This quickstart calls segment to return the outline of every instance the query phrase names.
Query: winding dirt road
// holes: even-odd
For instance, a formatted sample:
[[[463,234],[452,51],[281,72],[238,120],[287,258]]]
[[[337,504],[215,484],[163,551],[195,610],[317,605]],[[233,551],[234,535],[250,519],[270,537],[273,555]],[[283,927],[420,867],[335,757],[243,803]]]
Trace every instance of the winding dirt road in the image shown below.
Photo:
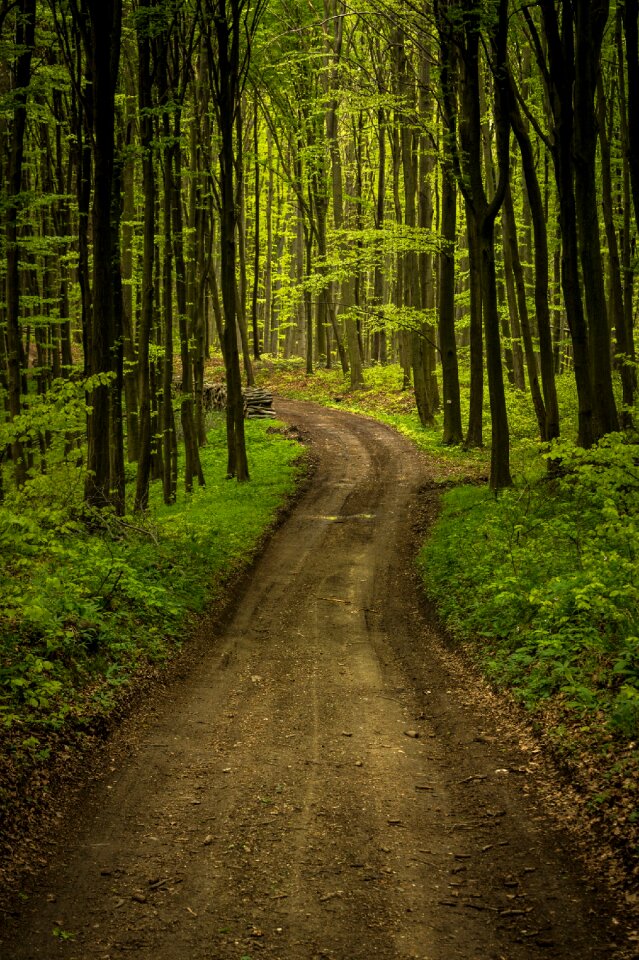
[[[108,960],[133,955],[143,960],[372,960],[521,960],[540,957],[587,960],[616,957],[614,907],[586,878],[569,840],[536,802],[534,756],[504,732],[503,722],[474,702],[460,674],[454,675],[422,615],[411,560],[411,512],[428,471],[408,441],[373,421],[304,404],[281,402],[280,415],[313,439],[320,464],[309,490],[271,540],[223,633],[211,636],[210,651],[191,676],[162,694],[152,719],[140,725],[128,758],[114,760],[103,781],[88,788],[79,802],[71,840],[29,900],[17,907],[0,937],[1,960]]]

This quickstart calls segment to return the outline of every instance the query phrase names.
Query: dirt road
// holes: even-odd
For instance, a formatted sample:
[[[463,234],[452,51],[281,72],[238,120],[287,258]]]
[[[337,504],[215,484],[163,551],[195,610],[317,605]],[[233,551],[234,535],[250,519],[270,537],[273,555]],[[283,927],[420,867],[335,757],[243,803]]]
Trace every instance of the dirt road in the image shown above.
[[[530,751],[521,750],[496,717],[473,702],[465,683],[448,671],[422,615],[408,548],[411,514],[427,466],[406,440],[372,421],[303,404],[280,403],[281,415],[313,438],[320,464],[310,489],[269,544],[223,635],[211,637],[210,653],[193,674],[163,695],[152,721],[139,728],[127,762],[115,758],[103,781],[85,792],[60,860],[0,934],[1,960],[108,960],[133,955],[143,960],[315,960],[409,960],[520,960],[540,957],[587,960],[614,957],[617,932],[609,900],[587,880],[568,839],[535,802],[535,766]]]

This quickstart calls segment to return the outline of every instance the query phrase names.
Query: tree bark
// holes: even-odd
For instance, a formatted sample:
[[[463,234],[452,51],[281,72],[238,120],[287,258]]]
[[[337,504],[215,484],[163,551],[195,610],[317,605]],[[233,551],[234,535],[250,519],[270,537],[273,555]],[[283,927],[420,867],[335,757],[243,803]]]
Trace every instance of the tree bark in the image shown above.
[[[144,22],[140,22],[138,34],[138,81],[140,124],[140,140],[142,152],[142,179],[144,198],[144,215],[141,308],[138,329],[138,451],[138,459],[135,500],[135,511],[144,511],[148,508],[149,487],[151,472],[151,393],[149,352],[154,306],[155,217],[156,199],[156,186],[152,147],[153,140],[151,60],[151,42],[148,27]],[[141,7],[150,7],[153,0],[142,0]]]
[[[261,223],[260,212],[261,190],[261,171],[259,157],[259,117],[258,104],[256,98],[254,112],[254,189],[254,269],[252,299],[252,309],[251,313],[252,321],[253,355],[255,360],[259,360],[261,355],[259,330],[258,325],[258,301],[260,266],[260,245],[261,241],[260,230]]]
[[[463,437],[455,326],[455,245],[457,237],[457,191],[453,168],[453,154],[451,137],[446,131],[443,136],[440,229],[438,327],[442,367],[443,409],[443,441],[447,446],[462,443]],[[456,51],[445,25],[440,34],[441,54],[441,85],[447,92],[444,102],[444,121],[447,131],[451,129],[457,101],[458,72]],[[473,423],[471,445],[477,445],[477,431],[481,446],[483,375],[481,316],[480,312],[479,344],[471,340],[471,415],[476,417],[479,398],[479,414],[478,423]],[[474,356],[472,350],[477,350],[479,345],[480,393],[477,397],[476,371],[473,367]],[[471,313],[476,304],[472,302],[473,294],[478,292],[471,287]],[[476,331],[471,319],[471,334]]]
[[[572,341],[574,373],[578,397],[578,443],[588,449],[598,437],[598,429],[593,422],[593,394],[588,333],[581,294],[577,234],[577,221],[573,175],[573,151],[574,115],[573,111],[574,65],[574,42],[571,11],[566,4],[562,11],[563,20],[561,30],[553,0],[542,0],[541,6],[548,52],[548,66],[542,62],[542,69],[546,78],[548,98],[553,120],[552,152],[559,208],[558,216],[561,239],[561,275],[566,317]]]
[[[575,26],[574,149],[575,191],[580,258],[589,331],[589,344],[592,368],[593,400],[597,434],[601,435],[617,430],[619,425],[612,385],[611,353],[603,268],[600,242],[596,160],[597,132],[595,101],[597,79],[600,69],[601,46],[608,17],[608,0],[591,0],[575,4]]]
[[[5,212],[6,230],[6,304],[8,383],[8,407],[11,420],[18,417],[22,409],[22,371],[25,361],[20,324],[20,278],[18,232],[18,213],[22,188],[25,131],[26,127],[28,90],[31,78],[31,64],[35,38],[35,0],[21,0],[16,15],[16,46],[19,51],[16,61],[13,89],[13,112],[7,176],[7,195]],[[20,486],[24,484],[27,472],[23,445],[16,435],[11,441],[11,454],[14,467],[16,484]]]
[[[236,232],[237,216],[234,177],[234,138],[235,116],[239,103],[241,76],[240,43],[243,28],[242,21],[243,4],[235,0],[207,0],[207,10],[213,23],[216,40],[215,49],[209,44],[209,67],[214,79],[213,92],[221,138],[221,147],[219,156],[221,205],[221,283],[224,314],[224,350],[227,379],[227,402],[226,419],[227,441],[227,476],[236,478],[238,482],[245,482],[250,478],[246,451],[242,389],[236,326],[237,316],[236,291]]]
[[[549,441],[559,436],[559,413],[555,377],[556,362],[553,353],[553,342],[549,303],[548,244],[545,212],[537,175],[531,141],[518,106],[512,78],[509,74],[510,92],[510,120],[520,151],[534,238],[534,296],[539,343],[540,369],[546,420],[543,436]],[[556,345],[558,349],[560,338],[556,336]]]
[[[512,195],[509,184],[506,191],[502,216],[505,247],[508,251],[509,266],[512,271],[515,290],[516,302],[521,328],[526,365],[531,395],[539,430],[540,438],[544,441],[549,439],[547,435],[547,416],[540,386],[527,302],[524,276],[520,256]]]
[[[93,246],[93,289],[91,327],[89,350],[89,374],[96,378],[91,391],[91,412],[88,418],[87,435],[88,439],[86,501],[91,506],[103,507],[112,502],[111,483],[117,481],[110,474],[112,456],[111,445],[122,442],[111,430],[111,408],[118,385],[115,377],[115,324],[114,305],[115,273],[121,267],[115,256],[112,222],[114,187],[115,117],[115,96],[120,54],[122,0],[86,0],[91,24],[87,45],[92,85],[94,181],[92,216]],[[116,457],[123,460],[118,451]]]
[[[464,38],[461,112],[465,121],[460,131],[461,161],[464,173],[459,182],[476,219],[482,298],[482,304],[492,431],[490,487],[496,491],[512,484],[509,453],[510,445],[503,376],[497,295],[494,234],[496,217],[503,202],[509,175],[509,140],[510,132],[507,91],[504,80],[506,52],[508,1],[499,0],[497,15],[490,27],[489,45],[491,49],[495,101],[494,105],[498,179],[492,198],[488,199],[482,178],[479,57],[480,35],[479,5],[476,0],[472,5],[474,15],[464,20]]]

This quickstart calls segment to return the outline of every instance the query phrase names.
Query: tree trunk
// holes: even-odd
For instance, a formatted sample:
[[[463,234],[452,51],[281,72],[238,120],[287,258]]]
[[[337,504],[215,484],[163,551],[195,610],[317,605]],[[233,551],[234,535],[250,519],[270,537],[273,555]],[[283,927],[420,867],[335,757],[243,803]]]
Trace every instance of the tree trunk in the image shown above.
[[[577,237],[577,222],[573,176],[573,141],[574,119],[573,108],[574,66],[574,43],[571,11],[565,6],[562,11],[563,20],[561,33],[554,0],[542,0],[541,6],[548,51],[548,67],[543,63],[544,74],[547,78],[548,99],[553,113],[554,134],[552,144],[552,151],[557,189],[559,227],[561,239],[561,275],[566,317],[572,341],[574,370],[578,399],[578,443],[588,449],[598,437],[597,430],[593,420],[593,396],[588,335],[581,294]]]
[[[543,436],[549,441],[559,436],[559,413],[555,379],[556,361],[554,357],[549,303],[548,248],[546,217],[537,175],[531,141],[518,106],[511,77],[509,78],[511,88],[510,105],[510,121],[520,150],[534,237],[534,296],[539,342],[540,369],[546,420]],[[558,351],[560,338],[557,334],[555,345]]]
[[[20,324],[20,252],[18,242],[18,212],[21,202],[25,131],[26,127],[28,90],[31,78],[31,62],[35,39],[35,0],[21,0],[16,16],[16,46],[19,51],[16,62],[13,92],[13,115],[8,165],[5,214],[6,228],[6,310],[8,377],[8,407],[11,420],[19,416],[22,408],[21,385],[22,369],[25,363]],[[14,466],[16,484],[20,486],[26,481],[26,465],[23,443],[15,436],[11,443],[11,454]]]
[[[243,114],[241,100],[238,104],[236,116],[236,142],[234,156],[236,171],[237,246],[237,253],[239,272],[239,284],[236,290],[237,322],[240,335],[243,362],[247,386],[251,387],[255,383],[251,358],[246,310],[247,292],[246,251],[246,227],[245,204],[244,170],[243,133]]]
[[[254,270],[251,313],[252,321],[253,355],[255,360],[259,360],[261,355],[258,322],[258,301],[260,266],[260,228],[261,222],[260,215],[261,183],[259,153],[259,119],[258,102],[256,97],[254,112],[254,151],[255,155],[254,162]]]
[[[108,379],[114,372],[115,321],[114,308],[115,271],[121,267],[115,257],[112,223],[114,189],[115,97],[120,51],[122,0],[87,0],[90,22],[90,41],[87,45],[92,85],[94,186],[92,216],[93,246],[93,304],[89,350],[89,373],[99,381],[92,385],[87,430],[88,445],[85,499],[90,506],[105,506],[112,501],[111,482],[117,480],[109,475],[112,456],[111,445],[122,441],[111,432],[111,407],[114,400],[113,392],[118,389],[117,379]],[[118,450],[116,458],[123,461]]]
[[[628,102],[628,113],[627,132],[628,136],[627,151],[627,156],[630,169],[630,177],[637,229],[639,232],[639,25],[639,0],[624,0],[622,7],[625,38],[626,42],[626,57],[628,80],[627,98]]]
[[[204,480],[199,453],[198,437],[195,425],[194,404],[193,356],[189,326],[189,312],[187,294],[187,278],[184,248],[184,240],[182,188],[181,112],[178,108],[174,113],[173,173],[171,187],[173,250],[175,269],[176,303],[177,307],[182,372],[180,412],[185,451],[185,489],[191,491],[194,477],[202,487]]]
[[[443,444],[454,445],[462,443],[463,437],[455,328],[455,257],[457,193],[455,182],[449,160],[446,160],[442,173],[441,212],[441,236],[439,300],[438,323],[442,370],[443,406]],[[481,438],[481,406],[479,428]],[[481,350],[481,329],[480,331],[480,352]]]
[[[135,174],[135,162],[132,155],[128,153],[123,170],[123,217],[122,238],[123,324],[124,380],[125,403],[127,423],[127,457],[130,462],[137,460],[139,452],[138,421],[137,358],[135,348],[135,339],[133,305],[133,223],[135,219],[135,198],[134,194]],[[133,120],[127,122],[127,146],[130,146]]]
[[[476,219],[482,296],[482,304],[492,431],[490,487],[498,490],[511,484],[509,457],[509,433],[502,368],[494,237],[496,216],[503,202],[509,175],[509,147],[510,127],[507,109],[508,97],[504,81],[508,4],[507,0],[499,0],[497,15],[491,26],[490,42],[495,96],[495,123],[498,181],[491,199],[487,198],[482,175],[481,150],[482,141],[480,112],[479,33],[480,24],[478,16],[469,16],[464,24],[465,40],[461,111],[465,121],[460,130],[461,160],[464,172],[460,185]],[[473,10],[477,15],[479,0],[474,0]],[[448,98],[451,91],[445,91]]]
[[[526,295],[524,275],[520,257],[512,195],[509,184],[506,191],[502,217],[505,246],[509,253],[508,259],[512,271],[519,317],[521,326],[526,364],[531,395],[539,429],[540,437],[543,441],[547,441],[547,416],[538,377],[537,362],[534,348]]]
[[[241,72],[240,51],[240,39],[242,32],[241,12],[238,0],[230,0],[230,14],[224,0],[207,0],[207,7],[212,19],[217,43],[215,51],[209,46],[209,67],[214,78],[213,91],[221,137],[221,147],[219,156],[221,205],[221,283],[224,312],[224,350],[227,379],[227,404],[226,417],[227,439],[227,476],[237,478],[238,482],[248,481],[249,473],[245,440],[242,389],[236,326],[237,316],[236,291],[236,229],[237,213],[235,201],[234,168],[234,117],[239,101]]]
[[[627,359],[621,362],[626,369],[622,376],[625,403],[626,397],[635,396],[637,389],[637,378],[636,359],[633,328],[633,304],[635,267],[633,263],[633,240],[631,226],[631,168],[628,105],[630,94],[626,95],[626,80],[624,66],[621,20],[623,12],[633,5],[627,3],[617,11],[616,35],[619,85],[619,110],[621,134],[622,160],[622,198],[623,218],[621,252],[621,259],[623,282],[623,304]],[[639,13],[638,4],[634,2],[635,28],[636,32]],[[631,416],[627,408],[623,413],[625,425],[629,423]],[[634,79],[639,83],[639,65],[635,65]],[[639,109],[634,120],[639,123]],[[635,35],[635,56],[637,56],[636,41]],[[635,220],[639,224],[639,213]],[[636,100],[638,95],[635,89],[634,94]],[[628,64],[629,76],[631,71]]]
[[[334,225],[337,230],[342,230],[345,226],[342,167],[338,131],[337,99],[331,99],[326,114],[326,132],[331,160],[331,167],[333,191],[333,209]],[[359,389],[363,384],[363,376],[356,322],[352,312],[354,304],[354,278],[350,277],[341,285],[341,297],[340,312],[344,317],[348,354],[348,366],[350,373],[350,385],[352,390]],[[334,35],[330,48],[331,61],[332,67],[328,84],[327,95],[334,97],[337,86],[337,69],[341,58],[343,34],[344,17],[337,14],[343,12],[343,0],[325,0],[325,10],[331,17],[334,24]],[[338,329],[336,321],[334,327],[337,336]]]
[[[453,155],[451,139],[446,133],[443,138],[441,190],[439,277],[438,327],[442,367],[443,409],[443,442],[449,446],[462,443],[463,438],[455,327],[455,247],[457,236],[457,192],[453,168]],[[444,100],[445,122],[447,129],[451,128],[457,104],[458,69],[456,52],[446,29],[440,34],[441,52],[441,72],[440,81],[447,94]],[[479,344],[471,340],[471,415],[476,417],[478,400],[479,421],[472,425],[473,436],[470,445],[477,445],[477,432],[481,446],[483,375],[481,317],[479,313]],[[477,396],[476,371],[472,365],[476,358],[472,351],[479,348],[480,392]],[[473,308],[478,305],[472,299],[478,293],[477,285],[473,288],[471,281],[471,333],[475,333],[477,328],[472,326]]]
[[[599,222],[596,161],[597,127],[595,112],[595,98],[597,78],[600,70],[601,45],[608,16],[608,0],[575,4],[575,28],[574,149],[575,191],[580,257],[589,330],[589,343],[592,368],[593,398],[598,436],[618,429],[618,419],[612,385],[611,352],[602,258],[599,237]]]
[[[135,511],[144,511],[148,508],[149,485],[151,473],[151,393],[149,352],[154,306],[155,227],[156,187],[152,148],[153,138],[151,60],[151,44],[148,28],[141,22],[138,35],[138,68],[140,131],[140,140],[142,152],[142,182],[144,198],[144,216],[141,309],[138,330],[138,461],[135,500]],[[142,6],[150,6],[150,0],[143,0]]]
[[[383,317],[383,300],[384,282],[383,265],[381,261],[383,250],[383,244],[378,242],[374,271],[374,281],[373,308],[377,315],[376,322],[376,327],[373,332],[373,340],[372,359],[385,365],[387,361],[387,350],[385,325]],[[386,110],[380,106],[377,113],[378,125],[378,154],[377,187],[375,224],[376,230],[381,232],[384,223],[386,184]]]
[[[168,66],[165,54],[166,44],[159,49],[158,80],[160,99],[162,106],[163,176],[162,215],[163,233],[162,282],[164,356],[162,362],[162,402],[160,427],[163,458],[163,499],[167,505],[175,502],[177,493],[177,443],[173,405],[173,338],[174,334],[173,315],[173,244],[172,213],[173,143],[171,127],[171,114],[168,108],[169,97]]]
[[[631,365],[634,359],[630,340],[626,326],[626,320],[619,248],[614,219],[614,206],[612,188],[610,139],[608,134],[605,97],[601,75],[598,79],[598,125],[601,159],[601,183],[602,207],[608,252],[610,279],[610,312],[616,340],[615,357],[622,384],[622,423],[627,429],[633,424],[631,411],[633,407],[636,373]]]

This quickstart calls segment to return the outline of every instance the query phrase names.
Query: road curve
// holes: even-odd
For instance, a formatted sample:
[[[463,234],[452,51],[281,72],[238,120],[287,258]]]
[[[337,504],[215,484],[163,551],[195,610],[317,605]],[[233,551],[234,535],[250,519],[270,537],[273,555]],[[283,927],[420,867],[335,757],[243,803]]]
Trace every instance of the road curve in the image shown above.
[[[533,958],[596,960],[615,957],[613,908],[585,877],[570,843],[535,801],[530,757],[505,739],[496,718],[481,713],[438,659],[437,645],[422,618],[408,547],[411,514],[427,469],[410,443],[388,428],[367,419],[302,403],[280,402],[279,414],[313,440],[319,466],[309,490],[268,544],[223,634],[212,634],[209,654],[187,679],[162,694],[153,722],[141,726],[127,761],[115,760],[102,781],[85,791],[71,841],[29,900],[16,907],[0,935],[1,960],[110,960],[133,955],[141,960],[372,960],[527,960]]]

